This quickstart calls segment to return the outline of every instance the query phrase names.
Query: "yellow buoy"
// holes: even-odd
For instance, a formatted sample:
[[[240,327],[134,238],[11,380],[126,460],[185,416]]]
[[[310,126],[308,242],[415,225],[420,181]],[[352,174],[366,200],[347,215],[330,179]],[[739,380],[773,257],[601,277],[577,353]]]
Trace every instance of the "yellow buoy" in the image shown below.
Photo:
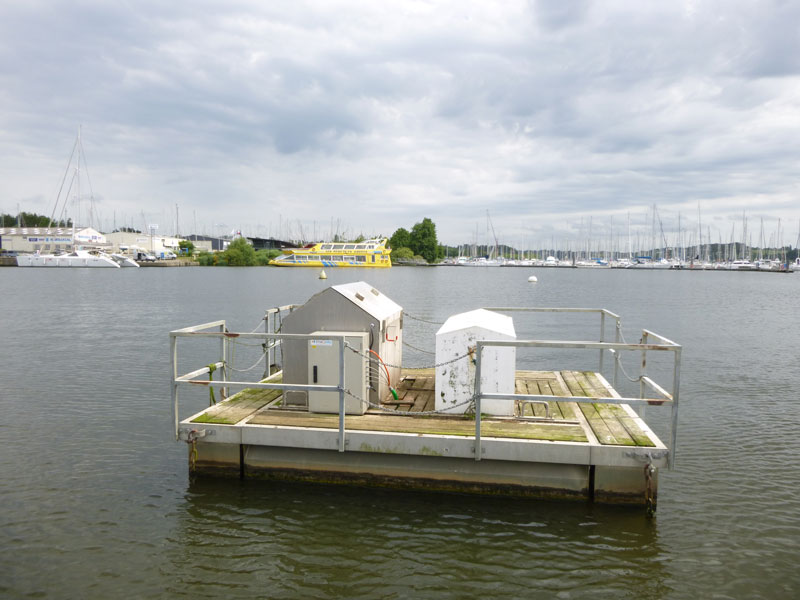
[[[318,278],[321,279],[327,279],[327,274],[326,274],[324,269],[322,269],[319,274]]]

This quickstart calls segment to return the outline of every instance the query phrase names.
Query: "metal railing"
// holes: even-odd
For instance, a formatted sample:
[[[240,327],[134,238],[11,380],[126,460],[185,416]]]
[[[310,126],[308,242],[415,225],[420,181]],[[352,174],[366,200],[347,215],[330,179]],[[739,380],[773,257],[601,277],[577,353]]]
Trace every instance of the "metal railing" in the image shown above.
[[[283,306],[271,308],[266,311],[263,319],[266,334],[279,333],[282,327],[283,314],[286,312],[290,313],[302,305],[292,304]],[[264,376],[266,377],[270,375],[271,366],[275,364],[276,351],[280,345],[279,340],[273,340],[273,342],[267,346],[267,352],[265,370]]]
[[[254,332],[248,333],[231,332],[226,329],[224,321],[216,321],[170,332],[172,364],[172,397],[174,417],[174,428],[176,440],[180,440],[179,385],[190,385],[221,388],[225,397],[229,388],[240,389],[255,389],[295,391],[339,392],[339,452],[345,452],[345,364],[344,360],[345,334],[287,334]],[[280,343],[284,340],[312,340],[331,340],[338,341],[339,351],[339,380],[337,385],[273,383],[265,381],[237,381],[228,379],[225,359],[228,354],[227,344],[230,340],[247,339],[261,339]],[[221,360],[182,375],[178,375],[178,339],[183,337],[192,338],[219,338],[221,342]],[[218,381],[197,380],[197,378],[212,371],[212,367],[222,371],[222,379]]]
[[[475,460],[481,460],[481,400],[505,400],[543,404],[551,401],[586,403],[625,404],[641,407],[667,405],[671,407],[669,460],[669,469],[674,465],[677,437],[681,346],[672,341],[649,330],[643,330],[640,343],[633,344],[622,342],[620,316],[604,309],[560,308],[487,308],[499,312],[597,313],[600,317],[600,341],[526,340],[482,340],[476,342],[474,395],[475,405]],[[170,332],[172,367],[172,397],[176,440],[180,439],[179,386],[198,385],[220,388],[225,397],[229,388],[240,389],[244,388],[290,391],[337,392],[339,396],[338,451],[345,452],[345,397],[348,393],[345,380],[345,335],[276,333],[281,328],[269,320],[279,318],[280,311],[293,309],[294,305],[269,310],[265,316],[265,332],[235,333],[227,330],[225,321],[216,321]],[[621,352],[641,352],[639,377],[639,397],[605,396],[565,396],[487,392],[481,391],[481,360],[485,347],[499,347],[598,350],[599,372],[603,372],[605,352],[614,358],[613,394],[621,367]],[[339,341],[339,380],[337,385],[296,384],[228,380],[228,344],[235,340],[263,339],[265,353],[274,352],[286,340],[308,340],[312,338]],[[220,355],[218,361],[182,375],[178,375],[178,338],[220,338]],[[671,393],[646,374],[647,352],[673,352],[673,380]],[[615,342],[605,341],[606,319],[614,320],[615,327]],[[197,380],[213,370],[220,369],[223,377],[218,381]],[[647,390],[655,393],[654,397],[646,397]],[[267,369],[273,363],[268,358]]]
[[[621,342],[621,320],[619,316],[605,309],[563,308],[515,308],[501,307],[485,309],[497,312],[549,312],[572,313],[598,313],[600,317],[600,341],[524,340],[492,341],[493,340],[476,341],[475,396],[476,409],[475,460],[481,460],[481,400],[504,400],[529,402],[550,401],[586,403],[623,404],[641,407],[641,417],[647,405],[670,405],[671,411],[668,465],[671,470],[674,466],[677,438],[680,378],[681,346],[665,337],[644,328],[640,343],[634,344]],[[634,380],[639,382],[639,397],[607,396],[560,396],[541,394],[528,394],[481,392],[481,359],[484,347],[544,348],[553,349],[586,349],[599,351],[599,374],[603,372],[605,351],[613,355],[614,365],[612,389],[616,389],[618,373],[622,370],[620,351],[641,352],[641,364],[638,378]],[[646,374],[647,352],[673,352],[673,377],[671,393]],[[604,342],[607,316],[615,321],[615,342]],[[656,397],[646,397],[647,390],[655,392]],[[658,343],[650,343],[651,339]]]
[[[606,318],[613,320],[615,333],[614,340],[618,344],[622,339],[621,327],[621,317],[618,315],[606,309],[586,308],[535,307],[487,307],[486,310],[497,312],[514,312],[587,314],[598,313],[600,318],[600,333],[599,342],[606,342]],[[612,386],[616,387],[620,368],[619,362],[615,360],[615,367],[613,375]],[[599,349],[599,361],[598,371],[602,373],[604,366],[604,349]],[[612,349],[608,351],[614,356],[616,356],[616,350]]]

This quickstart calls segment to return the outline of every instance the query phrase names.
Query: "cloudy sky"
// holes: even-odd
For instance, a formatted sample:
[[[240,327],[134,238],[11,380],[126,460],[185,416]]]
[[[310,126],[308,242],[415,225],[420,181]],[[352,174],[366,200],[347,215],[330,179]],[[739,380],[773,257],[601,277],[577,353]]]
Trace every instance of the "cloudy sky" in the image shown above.
[[[388,2],[227,0],[216,2],[5,0],[0,6],[0,212],[51,212],[80,125],[94,202],[91,214],[86,182],[81,187],[82,200],[66,202],[66,213],[104,228],[157,223],[163,233],[179,232],[228,233],[235,228],[251,235],[316,238],[338,234],[388,235],[430,216],[442,242],[453,244],[491,241],[487,211],[499,242],[517,246],[554,242],[562,246],[585,238],[627,239],[628,219],[638,236],[651,234],[654,206],[668,242],[696,243],[699,213],[704,236],[716,241],[740,238],[746,217],[750,242],[775,240],[779,230],[784,243],[796,244],[800,214],[800,5],[795,1],[629,1]]]

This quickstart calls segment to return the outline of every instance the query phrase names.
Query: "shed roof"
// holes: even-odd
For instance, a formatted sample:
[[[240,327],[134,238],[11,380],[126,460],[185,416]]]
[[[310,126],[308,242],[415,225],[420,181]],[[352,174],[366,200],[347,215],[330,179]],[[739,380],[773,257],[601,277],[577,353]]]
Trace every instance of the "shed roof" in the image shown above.
[[[515,338],[515,332],[512,318],[511,317],[483,309],[475,310],[454,315],[448,318],[441,328],[437,331],[437,335],[474,327],[478,327],[498,333],[510,336]]]
[[[383,294],[366,282],[361,281],[345,284],[332,286],[330,289],[334,290],[349,300],[354,304],[378,320],[386,320],[398,316],[402,311],[402,307]]]

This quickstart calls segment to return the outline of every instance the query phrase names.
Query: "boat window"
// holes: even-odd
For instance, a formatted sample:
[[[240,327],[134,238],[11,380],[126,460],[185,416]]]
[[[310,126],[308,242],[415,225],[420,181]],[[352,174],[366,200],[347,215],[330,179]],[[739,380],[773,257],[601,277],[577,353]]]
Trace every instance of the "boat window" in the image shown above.
[[[355,245],[353,244],[348,244],[344,246],[344,250],[351,250],[355,248]]]
[[[359,250],[364,250],[366,248],[364,244],[358,244],[357,246],[356,244],[356,249]]]
[[[323,250],[331,250],[332,248],[332,244],[323,244],[320,249]]]
[[[354,258],[359,262],[366,262],[366,256],[363,255],[359,255]]]

